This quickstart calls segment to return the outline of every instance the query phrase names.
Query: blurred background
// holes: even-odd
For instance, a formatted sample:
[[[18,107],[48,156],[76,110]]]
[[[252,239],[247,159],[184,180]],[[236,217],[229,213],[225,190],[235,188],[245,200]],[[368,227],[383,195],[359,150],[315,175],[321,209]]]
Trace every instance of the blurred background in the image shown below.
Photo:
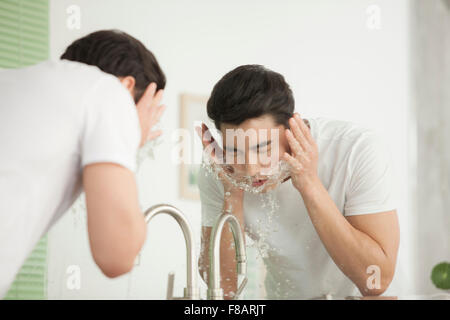
[[[386,295],[405,296],[428,295],[438,292],[430,280],[432,267],[441,261],[450,261],[450,75],[450,0],[326,0],[236,1],[198,0],[194,1],[116,0],[0,0],[0,67],[18,67],[49,59],[57,59],[72,41],[98,29],[120,29],[142,41],[156,56],[168,79],[164,100],[168,107],[160,124],[164,134],[149,156],[142,159],[137,176],[142,209],[158,203],[169,203],[181,209],[189,217],[197,238],[197,250],[200,242],[200,203],[194,192],[186,191],[196,181],[186,181],[180,165],[168,160],[172,155],[176,142],[171,133],[182,125],[190,129],[192,140],[197,139],[194,130],[184,123],[183,109],[189,104],[201,104],[211,91],[213,86],[225,73],[242,64],[261,64],[284,75],[294,93],[297,111],[305,118],[324,117],[356,122],[377,130],[384,136],[390,150],[396,176],[396,193],[401,230],[401,241],[396,275]],[[165,299],[168,272],[175,272],[175,295],[181,296],[186,277],[186,256],[183,236],[175,221],[168,217],[159,216],[149,225],[148,238],[132,272],[114,280],[105,277],[92,260],[86,231],[86,215],[81,198],[41,241],[20,272],[7,297],[11,299],[30,298],[47,299]],[[263,298],[262,271],[258,264],[253,263],[254,276],[244,297],[249,298]],[[75,274],[80,275],[80,282],[72,282]]]

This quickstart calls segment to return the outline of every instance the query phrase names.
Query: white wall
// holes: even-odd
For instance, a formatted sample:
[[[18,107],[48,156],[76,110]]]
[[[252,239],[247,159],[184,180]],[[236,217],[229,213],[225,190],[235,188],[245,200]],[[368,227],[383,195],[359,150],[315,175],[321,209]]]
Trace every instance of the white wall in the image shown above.
[[[406,230],[408,226],[408,153],[407,144],[409,95],[409,21],[409,0],[374,0],[244,1],[184,1],[52,0],[51,5],[51,56],[58,57],[67,45],[76,38],[98,29],[117,28],[127,32],[141,40],[157,57],[168,78],[168,82],[164,100],[168,107],[161,125],[165,130],[164,144],[157,148],[155,159],[144,162],[138,177],[142,208],[164,201],[177,206],[189,216],[199,238],[200,224],[200,206],[198,202],[179,200],[178,195],[178,168],[168,161],[172,146],[170,131],[178,127],[178,94],[182,92],[208,94],[217,80],[227,72],[240,64],[259,63],[283,74],[293,89],[298,110],[305,118],[322,116],[358,122],[380,130],[386,135],[398,177],[398,206],[402,227],[401,259],[405,262],[409,255],[405,243],[409,242]],[[65,216],[50,232],[49,280],[49,298],[164,298],[167,273],[171,270],[176,270],[176,293],[181,295],[181,288],[184,283],[184,245],[181,233],[169,218],[158,217],[149,228],[149,237],[139,264],[130,275],[112,281],[103,277],[91,260],[83,215],[71,213]],[[69,30],[66,26],[66,8],[74,3],[81,8],[81,30]],[[66,268],[71,264],[80,266],[82,274],[81,290],[68,290]],[[368,16],[365,10],[373,3],[381,8],[381,30],[370,30],[366,25]],[[397,277],[409,278],[408,268],[399,267]],[[408,291],[412,284],[405,282],[394,294]]]
[[[413,33],[417,35],[413,42],[415,50],[412,58],[414,74],[414,105],[416,109],[417,127],[417,177],[418,183],[415,190],[417,206],[417,217],[418,223],[417,236],[421,241],[417,244],[416,257],[416,278],[428,281],[418,281],[418,290],[422,293],[432,294],[440,291],[429,280],[432,269],[438,263],[450,260],[450,217],[449,213],[450,199],[450,93],[450,0],[430,0],[428,1],[415,1]]]

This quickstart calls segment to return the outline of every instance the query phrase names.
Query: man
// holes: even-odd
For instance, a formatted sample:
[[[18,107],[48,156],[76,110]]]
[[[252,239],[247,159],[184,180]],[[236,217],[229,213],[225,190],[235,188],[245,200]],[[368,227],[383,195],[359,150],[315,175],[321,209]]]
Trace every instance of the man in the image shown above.
[[[243,230],[266,251],[263,255],[266,271],[265,287],[268,299],[306,299],[331,294],[342,297],[359,294],[357,288],[362,295],[380,295],[387,289],[394,275],[399,241],[399,228],[396,210],[392,195],[390,165],[387,150],[376,134],[353,123],[320,118],[306,120],[294,111],[294,101],[291,90],[281,75],[258,65],[243,65],[229,72],[215,86],[207,104],[207,112],[221,134],[223,149],[210,135],[205,124],[200,132],[205,151],[218,175],[210,174],[203,168],[199,176],[199,185],[202,207],[202,253],[199,263],[200,271],[206,282],[209,268],[208,254],[211,230],[218,216],[225,210],[237,216]],[[235,252],[232,247],[233,239],[231,232],[225,228],[221,241],[221,282],[226,298],[231,298],[236,290]],[[289,170],[287,176],[281,176],[281,183],[268,179],[279,161],[287,163]],[[272,195],[277,202],[276,206],[263,206],[260,197],[266,193]],[[261,161],[261,154],[272,159],[271,163]],[[261,238],[261,231],[268,227],[269,231]],[[269,211],[275,207],[276,213],[271,216]],[[239,157],[245,161],[239,163],[234,161]],[[236,144],[243,136],[245,143]],[[254,194],[251,189],[262,192]]]
[[[146,225],[139,204],[134,174],[136,167],[136,154],[138,147],[162,133],[150,131],[165,109],[160,105],[166,80],[165,76],[152,53],[146,49],[142,43],[125,33],[117,31],[98,31],[76,41],[66,49],[61,61],[49,61],[21,69],[0,71],[0,145],[2,152],[0,163],[0,297],[4,296],[21,266],[37,242],[73,203],[83,189],[86,195],[88,234],[93,258],[103,273],[109,277],[116,277],[129,271],[146,238]]]

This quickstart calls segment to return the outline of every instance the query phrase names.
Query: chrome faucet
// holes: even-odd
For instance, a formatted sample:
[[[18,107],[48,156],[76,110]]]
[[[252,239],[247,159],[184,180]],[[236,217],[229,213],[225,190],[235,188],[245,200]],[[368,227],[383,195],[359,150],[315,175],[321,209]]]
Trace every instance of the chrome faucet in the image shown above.
[[[246,251],[243,234],[239,222],[235,216],[231,214],[222,214],[219,218],[212,231],[212,235],[210,241],[210,262],[209,283],[208,287],[207,298],[213,300],[223,300],[223,290],[220,286],[220,244],[222,231],[226,221],[230,224],[234,240],[236,252],[237,264],[237,271],[238,275],[244,275],[245,277],[235,295],[233,299],[238,299],[244,288],[247,282],[246,272],[247,274],[246,257]]]
[[[184,290],[184,297],[181,299],[196,300],[200,298],[199,294],[198,279],[198,271],[197,262],[194,245],[194,235],[187,219],[181,211],[171,205],[165,204],[160,204],[151,207],[144,212],[146,224],[148,224],[154,216],[163,213],[168,214],[174,218],[178,223],[182,230],[185,238],[187,253],[186,252],[187,262],[187,286]],[[172,298],[173,288],[173,274],[169,274],[168,294],[167,299],[179,299],[179,298]]]

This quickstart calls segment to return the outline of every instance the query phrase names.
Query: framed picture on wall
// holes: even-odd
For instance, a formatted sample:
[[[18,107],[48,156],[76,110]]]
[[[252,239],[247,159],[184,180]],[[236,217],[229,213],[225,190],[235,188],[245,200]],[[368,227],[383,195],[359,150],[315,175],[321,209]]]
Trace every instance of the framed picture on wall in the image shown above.
[[[208,96],[198,95],[184,93],[180,95],[180,128],[185,130],[190,133],[188,143],[184,143],[181,152],[181,158],[188,161],[181,161],[180,166],[179,192],[181,198],[193,200],[199,200],[199,193],[197,183],[198,172],[201,164],[202,146],[200,139],[195,130],[195,126],[200,126],[201,122],[205,123],[209,128],[213,128],[213,123],[208,119],[206,108]],[[189,156],[183,158],[183,152],[189,152]],[[185,149],[189,147],[189,151]]]

